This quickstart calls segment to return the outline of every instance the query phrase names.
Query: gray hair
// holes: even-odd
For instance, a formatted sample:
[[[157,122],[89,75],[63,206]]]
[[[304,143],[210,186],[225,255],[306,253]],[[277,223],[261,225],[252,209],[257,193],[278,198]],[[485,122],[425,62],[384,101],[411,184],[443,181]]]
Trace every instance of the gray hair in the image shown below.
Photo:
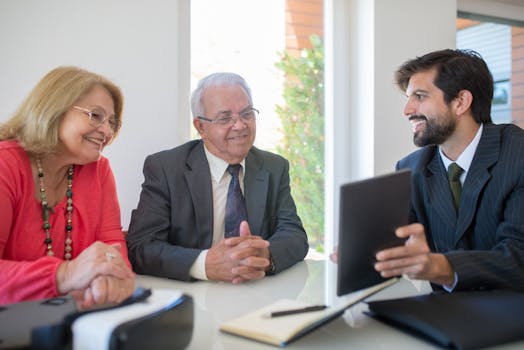
[[[211,74],[201,79],[198,84],[196,89],[192,93],[190,102],[193,118],[204,115],[204,109],[202,97],[207,89],[211,87],[222,86],[232,86],[239,85],[247,94],[250,105],[253,105],[252,100],[251,91],[247,83],[244,78],[237,74],[229,72],[220,72]]]

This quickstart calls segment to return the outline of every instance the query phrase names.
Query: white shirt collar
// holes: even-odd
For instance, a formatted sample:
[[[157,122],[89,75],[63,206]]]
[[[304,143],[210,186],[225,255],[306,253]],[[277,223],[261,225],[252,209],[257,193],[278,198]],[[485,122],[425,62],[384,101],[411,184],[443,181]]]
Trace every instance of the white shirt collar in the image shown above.
[[[211,153],[204,144],[205,154],[208,161],[212,178],[216,183],[219,183],[224,175],[229,164],[229,163]],[[245,168],[245,158],[240,163],[243,171]]]
[[[483,128],[483,124],[481,124],[475,136],[468,146],[464,150],[459,156],[455,162],[464,170],[463,176],[467,173],[470,167],[475,153],[481,138]],[[439,153],[446,169],[448,168],[453,161],[446,157],[443,152],[439,145]],[[462,175],[460,179],[463,179]]]

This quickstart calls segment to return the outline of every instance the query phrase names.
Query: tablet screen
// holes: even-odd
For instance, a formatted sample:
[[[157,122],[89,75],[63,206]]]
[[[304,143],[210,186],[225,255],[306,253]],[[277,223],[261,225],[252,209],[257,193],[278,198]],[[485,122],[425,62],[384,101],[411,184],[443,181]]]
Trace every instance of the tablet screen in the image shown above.
[[[342,185],[340,189],[340,207],[337,284],[337,295],[339,296],[375,285],[385,280],[373,267],[376,261],[375,254],[383,249],[404,244],[404,240],[397,237],[394,232],[396,228],[408,224],[410,199],[410,182],[411,172],[408,168],[396,172]]]

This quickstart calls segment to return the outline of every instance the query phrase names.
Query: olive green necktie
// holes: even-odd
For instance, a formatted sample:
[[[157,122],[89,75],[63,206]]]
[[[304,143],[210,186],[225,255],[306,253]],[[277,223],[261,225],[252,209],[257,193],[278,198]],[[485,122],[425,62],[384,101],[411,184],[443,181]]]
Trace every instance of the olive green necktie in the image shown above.
[[[448,177],[449,181],[455,209],[457,210],[459,205],[462,187],[460,180],[460,176],[464,170],[460,166],[455,163],[451,163],[448,168]]]

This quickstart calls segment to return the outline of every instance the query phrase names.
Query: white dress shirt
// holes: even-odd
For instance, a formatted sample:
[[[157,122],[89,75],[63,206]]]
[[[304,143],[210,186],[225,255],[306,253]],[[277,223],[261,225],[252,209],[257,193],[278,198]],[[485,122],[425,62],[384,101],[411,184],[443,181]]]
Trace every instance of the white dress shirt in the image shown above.
[[[483,128],[483,124],[481,124],[475,136],[471,142],[459,156],[455,162],[458,165],[464,170],[460,177],[461,184],[463,185],[467,174],[471,165],[472,161],[481,137]],[[439,153],[444,164],[446,171],[453,161],[446,157],[443,152],[439,145]]]
[[[232,176],[227,172],[228,163],[222,159],[217,157],[210,152],[204,145],[205,153],[209,166],[211,174],[213,197],[213,232],[212,247],[224,238],[225,228],[225,216],[226,202],[229,185]],[[205,268],[205,263],[208,250],[206,249],[201,252],[193,264],[189,272],[190,276],[197,279],[204,280],[208,280]],[[239,175],[239,181],[242,192],[244,192],[244,179],[245,159],[240,162],[241,168]]]

